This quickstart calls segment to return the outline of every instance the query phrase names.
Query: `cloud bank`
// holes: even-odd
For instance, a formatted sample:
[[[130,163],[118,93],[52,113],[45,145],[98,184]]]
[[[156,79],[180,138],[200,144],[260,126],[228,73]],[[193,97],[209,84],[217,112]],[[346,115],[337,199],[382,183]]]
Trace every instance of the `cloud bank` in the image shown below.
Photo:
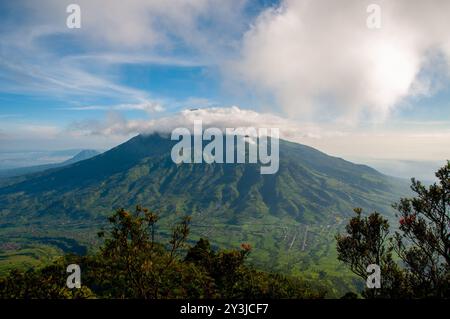
[[[434,80],[439,73],[442,79],[448,77],[450,54],[450,2],[445,0],[421,1],[417,0],[373,1],[350,0],[342,1],[314,0],[285,0],[279,7],[267,9],[257,19],[243,38],[241,50],[241,59],[233,62],[230,75],[254,88],[260,94],[271,94],[285,113],[302,118],[325,120],[346,120],[350,122],[363,118],[383,120],[406,98],[429,94],[438,88]],[[370,14],[365,11],[370,3],[380,4],[381,12],[381,29],[369,29],[365,23]]]
[[[444,160],[449,158],[450,136],[449,122],[436,123],[432,125],[422,126],[418,124],[408,123],[409,129],[413,129],[414,133],[402,129],[403,124],[396,128],[379,130],[375,127],[360,127],[356,130],[336,124],[330,125],[318,125],[312,122],[300,124],[295,121],[270,113],[262,113],[233,106],[231,107],[215,107],[189,110],[184,110],[178,113],[154,119],[138,120],[125,118],[118,113],[110,113],[104,121],[86,121],[74,123],[66,132],[72,136],[120,139],[128,138],[137,134],[146,134],[159,133],[167,136],[176,128],[193,128],[194,120],[202,120],[203,128],[216,127],[220,129],[244,127],[267,128],[278,128],[280,132],[280,138],[314,147],[329,154],[358,161],[362,158],[373,158],[395,160],[399,159],[430,160]]]
[[[273,114],[267,113],[260,113],[255,111],[242,109],[236,106],[230,107],[217,107],[183,110],[178,113],[156,119],[150,119],[128,120],[123,117],[119,113],[111,112],[104,121],[90,121],[78,122],[71,126],[71,130],[76,131],[84,132],[84,134],[101,135],[116,135],[149,134],[156,133],[169,134],[176,128],[185,128],[192,129],[195,120],[201,120],[203,128],[214,127],[223,130],[227,128],[249,127],[260,128],[279,128],[283,137],[288,139],[309,136],[315,136],[311,133],[312,127],[300,129],[297,123]]]

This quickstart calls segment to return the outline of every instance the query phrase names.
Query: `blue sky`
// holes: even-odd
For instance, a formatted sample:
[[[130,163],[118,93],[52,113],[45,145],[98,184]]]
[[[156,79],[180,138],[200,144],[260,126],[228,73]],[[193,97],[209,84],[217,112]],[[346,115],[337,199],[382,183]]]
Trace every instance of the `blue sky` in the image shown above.
[[[297,124],[301,134],[290,138],[318,148],[328,153],[352,159],[381,159],[442,161],[450,157],[450,90],[449,71],[450,51],[447,19],[443,12],[448,12],[449,2],[437,0],[428,3],[399,0],[395,6],[379,0],[385,24],[379,31],[367,30],[365,23],[367,1],[347,0],[346,7],[321,0],[311,2],[304,0],[295,1],[199,0],[149,1],[133,0],[124,5],[123,1],[60,1],[0,1],[0,148],[2,152],[17,150],[88,148],[106,149],[140,132],[128,129],[149,121],[167,118],[187,108],[229,107],[235,105],[242,109],[273,114]],[[66,6],[76,2],[81,8],[81,29],[69,29],[66,25]],[[120,131],[121,124],[128,128]]]
[[[229,105],[244,98],[231,97],[221,89],[221,75],[214,61],[198,52],[198,48],[189,46],[184,40],[177,39],[169,32],[166,36],[175,38],[167,45],[171,48],[165,48],[166,43],[153,45],[127,45],[123,48],[107,41],[103,43],[88,38],[89,30],[68,30],[65,25],[66,14],[65,7],[70,1],[43,1],[43,5],[18,1],[16,2],[0,2],[0,14],[2,39],[1,44],[2,51],[0,69],[1,73],[0,80],[0,118],[63,125],[69,124],[72,120],[82,120],[88,117],[97,118],[103,116],[111,105],[139,103],[143,101],[155,101],[163,103],[166,112],[173,112],[186,107],[190,102],[200,101],[202,106],[213,105]],[[249,23],[246,19],[251,19],[265,8],[275,4],[268,1],[253,2],[249,5],[243,1],[233,1],[242,5],[242,25],[238,33],[228,35],[223,41],[237,41]],[[108,9],[102,7],[102,3],[97,1],[98,5],[91,8],[91,14]],[[208,28],[209,21],[198,20],[196,29]],[[138,112],[131,110],[123,113],[132,117],[142,116],[142,111]],[[117,22],[117,25],[130,23],[125,20]],[[82,4],[82,19],[85,14]],[[86,107],[86,111],[81,113],[82,107]],[[75,70],[80,74],[71,74]],[[86,80],[94,82],[88,85]]]

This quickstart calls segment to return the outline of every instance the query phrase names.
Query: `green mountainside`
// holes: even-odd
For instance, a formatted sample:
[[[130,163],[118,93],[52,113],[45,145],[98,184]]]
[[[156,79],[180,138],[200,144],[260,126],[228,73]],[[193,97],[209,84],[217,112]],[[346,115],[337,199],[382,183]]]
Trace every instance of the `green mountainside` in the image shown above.
[[[157,236],[165,237],[173,220],[185,214],[192,215],[193,240],[207,236],[213,244],[232,248],[246,241],[254,247],[250,259],[253,263],[271,270],[328,281],[338,290],[352,284],[353,278],[336,259],[334,236],[355,207],[362,207],[368,211],[377,210],[390,219],[394,217],[391,204],[407,193],[406,183],[384,175],[365,165],[357,165],[339,158],[329,156],[310,147],[280,140],[280,167],[278,173],[271,175],[260,175],[260,164],[174,164],[169,154],[175,142],[155,134],[147,136],[140,135],[100,155],[64,167],[29,175],[24,179],[0,188],[0,270],[10,268],[17,263],[32,265],[48,260],[61,251],[81,252],[97,245],[96,232],[107,223],[105,217],[119,207],[131,209],[138,204],[156,211],[162,216]]]

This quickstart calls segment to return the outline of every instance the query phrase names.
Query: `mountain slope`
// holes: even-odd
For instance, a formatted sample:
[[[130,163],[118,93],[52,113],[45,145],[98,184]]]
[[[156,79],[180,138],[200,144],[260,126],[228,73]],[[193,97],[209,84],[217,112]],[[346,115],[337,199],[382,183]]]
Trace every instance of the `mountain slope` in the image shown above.
[[[260,175],[259,164],[174,164],[169,155],[174,142],[156,135],[146,137],[138,136],[111,150],[87,160],[62,168],[33,175],[20,183],[0,188],[0,201],[2,220],[14,218],[11,214],[26,207],[31,216],[51,215],[55,217],[68,216],[74,219],[108,213],[113,209],[121,206],[130,207],[138,203],[168,212],[175,210],[191,213],[200,212],[233,224],[249,218],[260,218],[266,215],[278,217],[290,217],[299,222],[326,221],[332,213],[345,214],[354,206],[377,209],[389,215],[390,201],[398,191],[391,179],[364,165],[358,165],[327,155],[307,146],[284,141],[280,141],[280,169],[276,175]]]
[[[130,209],[139,204],[158,212],[161,218],[158,223],[157,236],[166,237],[174,221],[183,214],[192,215],[191,240],[207,236],[215,246],[238,247],[243,241],[252,244],[251,262],[260,267],[315,280],[319,273],[325,273],[333,294],[342,295],[352,284],[354,277],[337,262],[334,236],[343,226],[354,207],[362,207],[368,210],[378,210],[392,220],[394,215],[391,204],[407,192],[401,181],[383,175],[367,166],[354,164],[339,158],[329,156],[310,147],[280,140],[280,169],[275,175],[260,175],[260,164],[174,164],[169,154],[175,142],[158,135],[143,136],[139,135],[125,143],[97,156],[68,166],[26,176],[23,180],[0,188],[0,244],[0,261],[0,272],[25,256],[33,256],[25,260],[27,265],[46,260],[58,252],[80,252],[97,243],[96,234],[100,228],[106,225],[106,218],[115,208],[124,207]]]
[[[80,161],[85,160],[100,154],[98,151],[92,150],[82,150],[74,156],[65,161],[59,163],[47,164],[9,169],[0,170],[0,178],[7,178],[25,175],[40,172],[51,169],[66,166]]]
[[[71,158],[59,164],[62,166],[65,166],[79,162],[84,160],[89,159],[100,154],[101,153],[95,150],[87,149],[81,151]]]

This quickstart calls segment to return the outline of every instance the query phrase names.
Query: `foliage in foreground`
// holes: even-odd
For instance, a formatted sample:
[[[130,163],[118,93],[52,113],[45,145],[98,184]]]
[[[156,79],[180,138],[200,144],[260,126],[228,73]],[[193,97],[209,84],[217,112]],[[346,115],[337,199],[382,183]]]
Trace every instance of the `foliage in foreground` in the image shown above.
[[[299,279],[278,274],[259,271],[246,264],[245,260],[251,251],[250,245],[243,243],[240,250],[213,250],[208,240],[202,238],[192,247],[188,247],[187,242],[190,218],[186,217],[172,229],[171,239],[165,244],[154,241],[155,225],[159,217],[145,208],[137,207],[135,212],[131,213],[121,209],[109,218],[111,225],[109,233],[100,232],[99,236],[106,237],[103,245],[97,253],[84,256],[66,255],[53,264],[44,268],[25,272],[13,271],[5,278],[0,279],[0,298],[142,298],[146,299],[177,298],[320,298],[324,296],[323,292],[314,291]],[[66,267],[70,264],[79,264],[82,272],[80,289],[69,289],[66,285],[67,274]]]
[[[427,188],[420,182],[412,179],[411,189],[417,194],[415,198],[402,198],[399,203],[393,206],[400,212],[399,229],[393,236],[389,238],[389,224],[381,215],[375,212],[367,217],[361,217],[362,209],[355,209],[356,216],[352,218],[346,228],[347,234],[337,236],[337,242],[338,258],[349,266],[352,271],[365,280],[368,275],[365,268],[371,264],[379,264],[381,271],[381,289],[364,289],[363,296],[371,298],[450,298],[450,161],[435,174],[439,181]],[[395,258],[399,259],[400,263],[396,262]]]

